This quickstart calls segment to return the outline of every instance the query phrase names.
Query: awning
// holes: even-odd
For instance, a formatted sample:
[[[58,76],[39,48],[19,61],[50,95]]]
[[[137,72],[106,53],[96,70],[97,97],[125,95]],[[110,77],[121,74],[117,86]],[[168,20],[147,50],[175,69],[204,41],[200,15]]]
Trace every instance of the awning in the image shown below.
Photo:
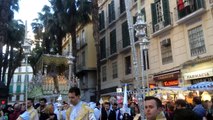
[[[213,90],[213,82],[201,82],[196,84],[195,84],[188,87],[187,86],[188,90],[198,90],[202,91],[207,90]]]

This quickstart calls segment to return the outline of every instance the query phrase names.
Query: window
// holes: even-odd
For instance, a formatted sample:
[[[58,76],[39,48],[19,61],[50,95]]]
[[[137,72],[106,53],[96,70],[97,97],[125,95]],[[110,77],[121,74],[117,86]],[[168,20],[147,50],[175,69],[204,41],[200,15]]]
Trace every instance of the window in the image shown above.
[[[116,43],[116,30],[112,30],[114,31],[110,32],[110,54],[112,54],[116,52],[117,50],[116,46],[117,48]]]
[[[86,41],[85,32],[86,31],[82,30],[82,45],[86,44]]]
[[[85,59],[86,59],[85,55],[85,51],[83,51],[82,54],[82,65],[85,66]]]
[[[10,85],[9,88],[9,93],[13,93],[13,85]]]
[[[126,75],[131,74],[131,58],[132,57],[128,56],[126,57],[125,58],[125,73]]]
[[[18,80],[16,81],[20,83],[21,81],[21,75],[18,75]]]
[[[17,93],[21,93],[21,85],[17,85],[16,92]]]
[[[106,66],[103,66],[102,69],[102,80],[103,82],[107,80],[107,76],[106,73],[107,75]]]
[[[126,20],[123,24],[122,22],[122,34],[123,48],[124,48],[130,45],[130,40],[128,28],[128,24]]]
[[[101,13],[99,13],[99,30],[101,30],[105,28],[105,24],[104,11],[101,11]]]
[[[78,35],[76,38],[76,48],[79,49],[80,49],[80,39]]]
[[[108,6],[108,11],[109,17],[108,15],[109,19],[109,23],[111,23],[114,19],[115,21],[115,15],[114,4],[114,0],[112,0],[110,4]]]
[[[173,62],[172,50],[171,45],[171,40],[170,39],[166,39],[162,41],[161,41],[160,45],[161,43],[161,49],[162,63],[163,65],[166,64]]]
[[[18,95],[20,94],[16,95],[16,101],[19,101],[20,99],[20,95]]]
[[[203,33],[202,26],[198,26],[198,27],[192,29],[188,31],[189,41],[190,46],[191,56],[196,56],[201,54],[206,53],[205,43],[204,41],[204,37]]]
[[[29,75],[27,73],[25,76],[25,81],[26,79],[29,83]]]
[[[107,58],[106,57],[106,44],[105,37],[101,39],[100,42],[100,47],[101,55],[101,59]]]
[[[187,0],[183,1],[181,0],[177,0],[177,5],[178,19],[180,19],[196,11],[201,8],[204,8],[206,3],[205,2],[207,1],[203,0]]]
[[[155,5],[156,5],[156,11],[157,19],[157,23],[161,22],[162,20],[163,22],[163,15],[162,11],[163,13],[162,8],[161,1],[157,1]]]
[[[155,32],[163,28],[171,23],[170,13],[169,4],[169,0],[155,0],[155,2],[151,4],[152,19],[153,31]]]
[[[125,10],[125,0],[120,0],[120,14],[122,14]]]
[[[117,62],[113,62],[112,65],[112,77],[113,79],[118,77],[118,73]]]

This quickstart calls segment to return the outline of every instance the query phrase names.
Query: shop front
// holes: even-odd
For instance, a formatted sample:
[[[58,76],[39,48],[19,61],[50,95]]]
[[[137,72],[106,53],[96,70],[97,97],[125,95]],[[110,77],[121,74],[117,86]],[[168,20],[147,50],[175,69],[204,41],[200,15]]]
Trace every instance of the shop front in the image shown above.
[[[192,84],[190,85],[196,84],[202,82],[212,82],[213,80],[213,68],[206,68],[208,69],[197,70],[192,72],[184,73],[183,74],[183,78],[186,82],[187,83]]]
[[[179,81],[180,71],[178,70],[174,71],[173,71],[165,73],[158,74],[154,75],[154,80],[157,84],[158,86],[169,87],[173,86],[177,86],[179,85]]]

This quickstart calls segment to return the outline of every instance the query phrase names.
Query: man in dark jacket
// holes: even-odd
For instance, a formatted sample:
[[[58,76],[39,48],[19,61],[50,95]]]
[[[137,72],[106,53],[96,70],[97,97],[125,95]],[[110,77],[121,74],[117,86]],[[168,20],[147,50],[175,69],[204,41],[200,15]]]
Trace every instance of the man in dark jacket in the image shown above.
[[[174,117],[173,120],[199,120],[196,114],[190,109],[186,108],[186,104],[187,105],[185,100],[180,99],[176,100],[175,104],[176,108],[176,109],[174,113]]]
[[[202,118],[206,116],[206,111],[201,103],[201,98],[199,97],[194,97],[193,100],[194,105],[195,103],[195,108],[194,106],[193,110],[197,115],[199,118],[199,120],[200,120],[204,119]]]
[[[101,120],[116,120],[116,112],[114,110],[110,110],[110,103],[109,102],[105,102],[104,105],[104,106],[101,111]]]

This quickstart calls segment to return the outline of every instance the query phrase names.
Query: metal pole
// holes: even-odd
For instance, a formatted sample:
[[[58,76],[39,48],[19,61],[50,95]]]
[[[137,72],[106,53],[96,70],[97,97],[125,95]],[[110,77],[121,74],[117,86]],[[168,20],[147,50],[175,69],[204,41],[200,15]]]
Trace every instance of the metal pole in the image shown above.
[[[27,73],[28,75],[28,68],[27,70],[28,66],[28,58],[27,54],[25,54],[25,58],[26,62],[25,60],[26,69],[25,80],[26,89],[25,93],[26,107],[26,111],[27,109],[27,103],[28,95],[27,91],[28,87],[28,78]]]
[[[144,72],[144,68],[143,53],[143,44],[141,39],[139,44],[140,46],[140,58],[141,68],[141,72],[142,86],[142,100],[140,102],[142,103],[141,110],[141,119],[144,120],[145,118],[144,111],[144,107],[145,103],[144,105],[145,93],[145,85]]]
[[[149,97],[149,83],[148,76],[147,72],[148,68],[147,56],[147,52],[149,51],[145,50],[144,49],[145,62],[144,60],[146,67],[146,73],[145,77],[146,75],[147,87],[147,93]]]
[[[71,80],[72,72],[71,74],[72,70],[71,61],[69,58],[69,88],[71,88],[72,84]]]
[[[135,44],[134,37],[133,21],[133,20],[129,6],[130,4],[130,0],[125,0],[125,5],[126,9],[127,19],[129,30],[130,39],[131,45],[132,58],[134,67],[134,76],[136,81],[136,85],[135,87],[137,91],[137,97],[140,109],[141,120],[144,120],[145,116],[144,117],[143,97],[145,96],[142,96],[140,87],[141,87],[141,84],[139,80],[139,73],[138,64],[136,52],[135,46],[134,42]],[[140,15],[140,1],[138,0],[138,15]]]

